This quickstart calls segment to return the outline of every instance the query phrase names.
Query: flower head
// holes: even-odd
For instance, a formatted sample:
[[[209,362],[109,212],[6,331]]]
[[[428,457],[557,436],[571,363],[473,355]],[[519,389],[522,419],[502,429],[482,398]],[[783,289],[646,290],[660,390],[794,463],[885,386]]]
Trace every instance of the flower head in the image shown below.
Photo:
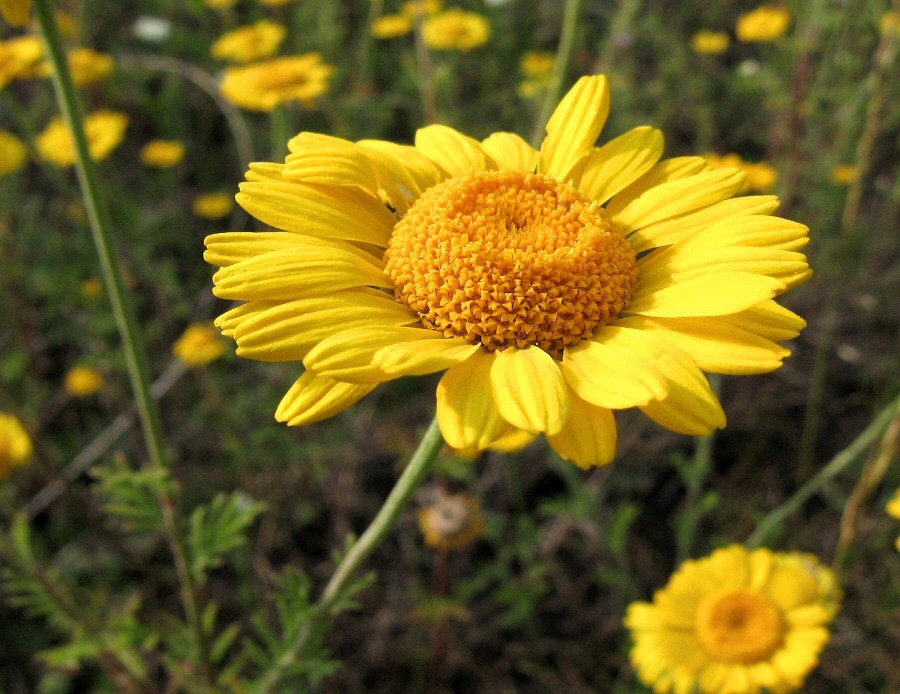
[[[213,326],[199,323],[190,325],[173,345],[173,354],[190,367],[202,366],[221,357],[225,351],[225,344],[220,338]]]
[[[778,171],[766,162],[746,162],[739,155],[732,153],[720,156],[712,154],[706,155],[707,162],[714,168],[734,168],[743,172],[746,177],[744,185],[740,192],[751,192],[764,193],[769,192],[773,189],[778,178]]]
[[[0,0],[0,14],[11,26],[20,27],[27,25],[30,17],[32,0]]]
[[[850,164],[837,165],[832,169],[830,178],[835,183],[842,185],[850,185],[855,181],[858,175],[858,170],[857,166]]]
[[[13,134],[4,130],[0,130],[0,177],[20,170],[24,166],[28,159],[28,148],[20,139]]]
[[[273,7],[278,7],[286,5],[297,1],[295,0],[259,0],[260,4],[264,6]]]
[[[84,123],[85,132],[91,157],[98,161],[107,158],[118,146],[122,142],[128,122],[128,116],[120,112],[102,110],[91,113],[87,116]],[[61,168],[66,168],[74,165],[76,158],[75,145],[70,131],[62,117],[53,120],[43,132],[37,136],[36,144],[39,155],[45,160]]]
[[[371,30],[374,37],[381,39],[387,39],[394,38],[405,35],[411,32],[413,28],[413,24],[412,20],[409,16],[402,14],[392,14],[379,17],[373,22]]]
[[[898,489],[889,503],[886,508],[887,514],[896,519],[900,520],[900,489]],[[896,546],[899,552],[900,550],[900,536],[897,537]]]
[[[10,414],[0,412],[0,479],[6,479],[14,469],[25,466],[30,460],[33,449],[31,440],[18,418]]]
[[[691,48],[698,54],[718,55],[725,52],[730,44],[730,40],[728,34],[723,32],[714,32],[706,30],[701,30],[694,34],[691,40]]]
[[[453,8],[431,16],[424,22],[423,33],[425,43],[434,50],[455,50],[466,52],[483,45],[487,42],[490,36],[491,28],[489,20],[484,16],[477,13],[464,11],[457,8]]]
[[[744,43],[755,42],[768,42],[776,40],[786,33],[791,23],[791,15],[789,10],[785,7],[770,5],[762,5],[754,10],[739,16],[736,27],[737,38]]]
[[[280,104],[297,101],[307,108],[313,108],[317,99],[329,90],[331,76],[334,70],[333,66],[323,62],[320,53],[308,53],[302,55],[280,58],[253,64],[243,67],[229,68],[225,72],[221,86],[222,93],[235,104],[245,109],[259,111],[271,111]]]
[[[515,430],[545,434],[559,455],[586,467],[612,461],[617,432],[612,410],[637,407],[661,425],[685,434],[705,434],[725,425],[725,414],[702,372],[749,374],[776,370],[789,352],[776,343],[795,337],[806,323],[772,299],[811,276],[801,249],[808,239],[805,225],[770,216],[779,203],[773,195],[732,199],[746,177],[735,169],[714,170],[700,156],[660,160],[664,143],[660,131],[641,126],[595,148],[610,107],[606,77],[582,77],[556,108],[539,151],[513,133],[496,133],[480,142],[439,124],[418,130],[414,147],[372,140],[355,143],[306,132],[290,140],[286,162],[253,164],[236,200],[252,215],[278,231],[216,234],[207,238],[206,260],[221,268],[214,277],[216,296],[245,303],[220,316],[216,324],[237,342],[239,355],[265,361],[303,361],[305,372],[280,403],[275,418],[293,425],[312,423],[344,410],[386,380],[447,370],[437,388],[437,415],[446,443],[460,450],[484,450]]]
[[[105,380],[103,374],[95,369],[85,366],[77,366],[72,368],[66,373],[64,383],[66,392],[75,397],[84,397],[89,396],[97,392],[103,387]]]
[[[142,147],[139,154],[141,162],[147,166],[158,168],[170,168],[175,166],[181,162],[185,155],[185,146],[179,141],[156,139],[149,142]]]
[[[634,603],[629,606],[625,620],[635,642],[630,656],[640,678],[657,693],[682,692],[756,694],[764,690],[779,693],[797,691],[817,664],[820,653],[830,638],[828,626],[837,612],[841,598],[834,574],[810,554],[774,553],[767,549],[748,550],[740,545],[733,545],[702,559],[684,563],[664,588],[656,592],[652,603]]]
[[[100,82],[113,72],[115,65],[114,59],[108,55],[100,53],[89,48],[77,48],[68,53],[69,66],[74,84],[79,88]],[[52,68],[48,60],[39,67],[38,72],[41,76],[51,76]]]
[[[92,299],[101,295],[103,291],[103,284],[98,278],[89,278],[84,280],[83,280],[80,286],[81,293],[85,298]]]
[[[217,220],[228,216],[232,211],[234,207],[234,199],[229,195],[222,193],[208,193],[197,196],[192,203],[192,210],[195,215],[204,219]]]
[[[426,546],[443,551],[457,550],[467,546],[482,536],[485,525],[485,517],[478,499],[466,493],[449,494],[438,491],[433,502],[419,509],[418,516],[420,527],[425,538]]]
[[[25,35],[0,42],[0,90],[14,79],[25,79],[37,77],[40,62],[44,56],[43,46],[39,38],[34,35]]]
[[[244,26],[228,32],[215,41],[210,50],[212,56],[218,59],[244,63],[267,58],[277,52],[286,35],[285,27],[269,20],[264,19],[252,25]]]

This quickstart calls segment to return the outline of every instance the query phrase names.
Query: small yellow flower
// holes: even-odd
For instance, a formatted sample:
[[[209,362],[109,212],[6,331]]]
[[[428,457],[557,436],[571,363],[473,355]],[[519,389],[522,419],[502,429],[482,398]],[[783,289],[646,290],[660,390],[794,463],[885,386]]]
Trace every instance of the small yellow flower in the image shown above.
[[[84,126],[91,158],[97,161],[105,159],[123,140],[128,122],[128,116],[120,112],[101,110],[90,114],[86,117]],[[38,152],[41,158],[61,168],[65,168],[74,165],[76,157],[74,142],[71,133],[62,118],[57,118],[37,137],[36,144]]]
[[[323,62],[320,54],[315,52],[306,54],[275,59],[246,66],[226,69],[221,85],[221,92],[235,104],[245,109],[257,111],[271,111],[280,104],[297,101],[307,108],[313,108],[318,97],[328,92],[330,85],[330,78],[334,70],[333,66]]]
[[[81,87],[97,83],[106,78],[114,70],[115,64],[114,60],[111,56],[97,52],[89,48],[78,48],[69,52],[68,60],[72,78],[75,85]],[[45,61],[38,67],[38,75],[48,77],[52,74],[52,67],[49,61]]]
[[[434,50],[455,50],[466,52],[483,45],[488,41],[491,31],[491,25],[487,18],[477,13],[464,11],[457,8],[453,8],[430,17],[424,22],[423,33],[425,43]]]
[[[659,694],[674,692],[697,692],[701,694],[758,694],[763,690],[781,693],[798,690],[818,663],[820,654],[830,638],[829,625],[838,611],[841,597],[834,574],[810,554],[774,553],[767,549],[750,550],[735,544],[702,559],[685,562],[662,589],[657,591],[652,603],[632,603],[628,608],[625,622],[635,642],[630,656],[641,680]]]
[[[192,205],[192,210],[195,215],[204,219],[215,220],[221,219],[228,216],[231,212],[234,206],[234,201],[231,196],[221,193],[211,193],[201,195],[195,198]]]
[[[259,0],[260,4],[264,6],[273,7],[278,7],[286,5],[297,1],[295,0]]]
[[[229,9],[236,4],[236,0],[203,0],[203,4],[207,7],[213,9],[221,10],[222,9]]]
[[[773,41],[785,34],[791,23],[791,15],[788,8],[771,5],[762,5],[753,11],[740,15],[737,22],[736,33],[739,40],[746,43],[753,42],[768,42]]]
[[[884,13],[881,18],[879,24],[880,31],[883,35],[896,37],[900,36],[900,11],[895,10],[891,10]]]
[[[29,21],[32,3],[31,0],[0,0],[0,14],[11,26],[20,27],[25,26]]]
[[[30,460],[33,450],[31,440],[18,418],[10,414],[0,412],[0,480],[8,477],[14,469],[25,466]]]
[[[84,397],[92,395],[99,391],[103,387],[105,380],[103,374],[95,369],[85,366],[77,366],[72,368],[65,374],[64,385],[66,392],[75,397]]]
[[[531,51],[523,54],[520,61],[520,68],[522,73],[527,77],[541,79],[549,78],[552,74],[556,58],[555,54],[549,52],[535,51]]]
[[[60,32],[63,37],[69,39],[75,39],[79,36],[81,29],[80,23],[77,17],[71,13],[63,10],[57,10],[55,14],[56,22]]]
[[[277,52],[286,35],[285,27],[269,20],[264,19],[254,24],[240,27],[226,33],[213,43],[211,50],[212,56],[218,59],[241,63],[249,62],[269,57]]]
[[[405,35],[411,32],[413,28],[413,24],[412,20],[409,16],[401,14],[382,15],[373,22],[371,31],[373,36],[379,39],[387,39],[394,38]]]
[[[418,513],[419,524],[427,546],[443,551],[450,551],[464,548],[482,536],[485,525],[485,517],[478,499],[466,493],[448,494],[439,490],[433,503],[420,509]]]
[[[210,324],[191,324],[173,346],[173,354],[187,365],[193,367],[202,366],[219,358],[224,354],[226,346],[216,330]]]
[[[732,153],[722,156],[709,154],[705,157],[710,166],[717,169],[739,169],[747,176],[740,192],[757,192],[762,193],[772,191],[778,178],[778,172],[774,167],[764,162],[746,162],[737,154]]]
[[[80,288],[82,296],[89,299],[95,298],[101,295],[103,291],[103,283],[98,279],[92,277],[82,281]]]
[[[831,180],[835,183],[842,185],[851,185],[856,179],[859,171],[855,165],[844,164],[835,167],[831,173]]]
[[[900,488],[897,489],[893,497],[886,507],[887,514],[894,518],[900,520]],[[900,551],[900,537],[899,535],[895,543],[898,551]]]
[[[38,76],[38,67],[44,55],[43,45],[38,37],[34,35],[26,35],[0,42],[0,90],[14,79],[26,79]]]
[[[409,0],[401,5],[401,14],[405,15],[411,18],[421,15],[429,16],[437,13],[441,11],[443,6],[442,0]]]
[[[727,49],[730,43],[729,34],[722,32],[714,32],[705,30],[701,30],[693,35],[691,42],[691,47],[697,54],[718,55],[724,53]]]
[[[156,139],[149,142],[142,147],[139,154],[140,160],[144,165],[156,168],[170,168],[175,166],[181,162],[185,155],[185,147],[181,142],[170,140]]]
[[[4,130],[0,130],[0,177],[21,170],[25,164],[28,158],[28,148],[20,139],[13,134]]]

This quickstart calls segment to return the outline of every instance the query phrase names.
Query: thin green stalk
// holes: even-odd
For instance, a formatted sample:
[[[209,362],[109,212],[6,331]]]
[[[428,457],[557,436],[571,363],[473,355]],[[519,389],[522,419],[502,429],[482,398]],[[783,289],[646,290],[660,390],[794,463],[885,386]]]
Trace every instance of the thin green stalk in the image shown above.
[[[439,118],[433,76],[433,72],[430,53],[424,39],[424,11],[417,11],[414,17],[414,36],[416,60],[419,73],[420,91],[423,103],[424,117],[425,124],[432,124],[438,122]]]
[[[355,91],[359,92],[366,87],[371,79],[372,68],[371,49],[373,42],[372,28],[376,20],[381,16],[383,9],[383,0],[370,0],[369,9],[363,31],[359,41],[357,65],[355,76]]]
[[[757,526],[746,542],[748,547],[756,547],[766,539],[772,529],[801,508],[804,503],[863,454],[881,435],[900,412],[900,395],[898,395],[853,442],[840,452],[815,475],[796,491],[787,501],[764,517]]]
[[[46,52],[52,67],[52,77],[60,109],[72,136],[76,154],[75,166],[109,298],[122,343],[126,363],[147,448],[150,467],[167,470],[168,466],[159,410],[150,392],[148,361],[138,327],[136,315],[125,287],[111,231],[112,227],[108,210],[90,152],[84,129],[84,118],[79,98],[72,79],[50,0],[35,0],[34,8],[44,39]],[[185,613],[193,630],[200,661],[198,665],[205,680],[211,681],[207,649],[201,623],[196,588],[191,577],[187,552],[183,539],[175,502],[167,495],[161,493],[160,502],[165,528],[177,570]]]
[[[379,512],[364,532],[343,558],[323,591],[313,613],[321,617],[326,617],[356,572],[367,558],[383,541],[398,519],[414,493],[431,470],[432,464],[445,444],[435,416],[419,445]],[[257,694],[267,694],[273,691],[289,667],[296,663],[314,633],[315,624],[308,622],[299,632],[292,645],[267,672],[256,690]]]
[[[559,99],[572,50],[574,43],[574,38],[581,10],[581,0],[566,0],[563,17],[560,40],[557,50],[554,67],[541,109],[534,125],[530,139],[532,144],[536,146],[542,138],[544,129],[549,118]]]

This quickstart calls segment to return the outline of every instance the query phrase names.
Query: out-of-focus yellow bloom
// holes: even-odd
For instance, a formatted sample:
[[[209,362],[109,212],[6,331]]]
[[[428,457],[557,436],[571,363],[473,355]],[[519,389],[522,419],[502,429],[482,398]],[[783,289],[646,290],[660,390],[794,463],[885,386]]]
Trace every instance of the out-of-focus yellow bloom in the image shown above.
[[[702,30],[694,34],[691,40],[691,47],[697,54],[719,55],[726,51],[730,43],[730,39],[727,33]]]
[[[401,14],[413,18],[419,15],[424,15],[428,16],[433,15],[441,11],[443,6],[442,0],[409,0],[401,5]]]
[[[62,10],[56,10],[55,17],[57,26],[62,36],[68,39],[73,39],[77,38],[81,30],[80,22],[72,13]]]
[[[745,182],[740,192],[755,192],[764,193],[773,189],[778,178],[778,172],[774,167],[764,162],[746,162],[738,155],[734,153],[724,155],[708,154],[704,156],[711,167],[719,169],[735,168],[744,172],[746,176]]]
[[[418,520],[427,546],[443,551],[457,550],[469,545],[483,535],[485,524],[485,517],[478,499],[466,493],[448,494],[442,491],[438,491],[434,502],[418,510]]]
[[[173,354],[187,365],[193,367],[202,366],[221,357],[225,353],[226,344],[220,337],[218,331],[210,324],[191,324],[173,346]]]
[[[301,55],[279,58],[242,67],[229,68],[225,71],[221,86],[222,93],[235,104],[245,109],[259,111],[271,111],[280,104],[297,101],[307,108],[313,108],[317,98],[328,92],[330,85],[330,78],[334,70],[333,66],[323,62],[318,51]]]
[[[373,22],[371,30],[374,37],[381,39],[386,39],[395,38],[410,33],[413,28],[413,21],[409,16],[402,14],[390,14],[379,17]]]
[[[835,167],[831,173],[831,180],[835,183],[842,185],[850,185],[855,181],[858,175],[858,168],[854,165],[844,164]]]
[[[26,35],[0,42],[0,90],[14,79],[26,79],[38,76],[38,66],[44,55],[43,46],[39,38],[33,35]]]
[[[103,291],[103,284],[99,279],[93,278],[83,280],[80,286],[81,294],[86,298],[92,299],[101,295]]]
[[[201,195],[194,199],[192,206],[193,213],[199,217],[212,220],[222,219],[230,214],[234,206],[234,201],[232,197],[223,193],[211,193]]]
[[[763,5],[752,11],[739,16],[737,21],[736,30],[737,38],[743,42],[768,42],[779,38],[787,31],[791,23],[791,15],[788,8],[771,5]]]
[[[539,51],[530,51],[523,54],[520,61],[520,69],[525,76],[533,78],[548,78],[552,74],[556,58],[555,54],[549,52]]]
[[[455,50],[466,52],[483,45],[488,41],[491,31],[491,25],[487,18],[477,13],[464,11],[457,8],[452,8],[446,11],[429,17],[424,23],[423,32],[425,43],[434,50]]]
[[[103,374],[95,369],[85,366],[77,366],[72,368],[65,374],[64,385],[66,392],[75,397],[84,397],[92,395],[99,391],[103,387],[105,380]]]
[[[900,519],[900,488],[898,488],[893,497],[886,507],[886,511],[892,518]],[[896,544],[897,550],[900,551],[900,536],[897,537]]]
[[[891,10],[884,13],[881,18],[879,23],[879,27],[882,34],[895,37],[900,36],[900,11]]]
[[[28,23],[30,16],[32,0],[0,0],[0,14],[12,26],[20,27],[24,26]]]
[[[77,48],[68,53],[69,66],[74,84],[78,87],[87,86],[99,82],[107,77],[114,70],[115,64],[114,60],[111,56],[97,52],[89,48]],[[38,74],[46,77],[52,75],[52,67],[49,61],[45,61],[38,69]]]
[[[106,110],[101,110],[90,114],[86,117],[84,126],[91,158],[97,161],[105,159],[122,142],[128,122],[128,116],[124,113]],[[36,144],[38,152],[41,158],[61,168],[65,168],[74,165],[76,157],[74,142],[71,133],[62,118],[57,118],[37,137]]]
[[[213,43],[211,50],[212,56],[218,59],[242,63],[249,62],[269,57],[277,52],[286,35],[285,27],[269,20],[264,19],[254,24],[241,27],[226,33]]]
[[[260,4],[264,6],[273,7],[278,7],[286,5],[297,1],[295,0],[259,0]]]
[[[30,460],[33,450],[31,440],[18,418],[10,414],[0,412],[0,480],[8,477],[14,469],[25,466]]]
[[[0,130],[0,176],[2,176],[18,171],[24,166],[28,158],[28,148],[20,139],[13,134],[4,130]]]
[[[156,168],[170,168],[180,163],[183,159],[185,155],[185,147],[181,142],[170,140],[156,139],[149,142],[142,147],[139,154],[141,162],[148,166]]]
[[[218,10],[223,9],[228,9],[232,7],[236,4],[236,0],[203,0],[203,4],[207,7]]]

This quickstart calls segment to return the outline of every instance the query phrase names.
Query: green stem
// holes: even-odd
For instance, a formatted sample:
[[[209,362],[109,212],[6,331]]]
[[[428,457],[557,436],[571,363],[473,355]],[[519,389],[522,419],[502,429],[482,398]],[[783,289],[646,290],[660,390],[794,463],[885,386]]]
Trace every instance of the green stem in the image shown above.
[[[396,522],[412,496],[430,471],[434,461],[445,444],[435,416],[419,445],[379,512],[364,532],[343,558],[325,588],[313,613],[320,616],[326,616],[337,601],[355,573],[374,550],[380,545]],[[309,621],[304,625],[289,648],[268,671],[256,690],[257,694],[268,694],[278,684],[288,668],[297,662],[314,633],[316,625]]]
[[[805,502],[864,453],[870,445],[878,439],[893,420],[900,412],[900,395],[898,395],[853,442],[840,452],[815,475],[802,486],[783,504],[772,511],[760,521],[746,543],[749,548],[756,547],[764,541],[772,529],[792,514],[799,510]]]
[[[72,136],[76,154],[75,166],[109,298],[120,336],[132,389],[143,430],[150,466],[156,469],[167,469],[168,465],[159,410],[151,394],[148,361],[138,327],[136,315],[125,286],[111,231],[110,215],[90,152],[84,129],[84,118],[79,98],[70,74],[68,62],[55,20],[54,10],[50,0],[35,0],[34,8],[44,39],[47,55],[52,66],[52,77],[60,109]],[[202,676],[209,682],[208,654],[201,623],[196,590],[190,574],[188,555],[183,541],[175,501],[162,493],[159,499],[166,531],[178,574],[184,609],[195,636]]]
[[[543,103],[531,135],[531,143],[536,146],[542,138],[544,129],[549,118],[559,99],[572,50],[581,7],[581,0],[566,0],[559,43],[553,70]]]
[[[419,72],[420,92],[422,98],[425,124],[432,124],[438,122],[439,118],[433,76],[433,72],[430,52],[424,40],[424,12],[417,9],[414,18],[414,41],[417,67]]]
[[[371,49],[373,42],[372,28],[375,21],[381,16],[383,9],[383,0],[370,0],[367,16],[363,32],[359,40],[358,58],[355,79],[355,91],[358,93],[366,87],[371,79],[372,68]]]

